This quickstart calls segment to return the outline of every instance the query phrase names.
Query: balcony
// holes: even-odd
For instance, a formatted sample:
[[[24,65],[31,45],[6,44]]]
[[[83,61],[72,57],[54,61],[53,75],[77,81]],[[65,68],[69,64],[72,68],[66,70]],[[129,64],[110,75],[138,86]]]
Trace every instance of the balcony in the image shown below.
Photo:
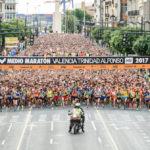
[[[128,16],[136,16],[140,14],[139,10],[135,10],[131,11],[128,11]]]

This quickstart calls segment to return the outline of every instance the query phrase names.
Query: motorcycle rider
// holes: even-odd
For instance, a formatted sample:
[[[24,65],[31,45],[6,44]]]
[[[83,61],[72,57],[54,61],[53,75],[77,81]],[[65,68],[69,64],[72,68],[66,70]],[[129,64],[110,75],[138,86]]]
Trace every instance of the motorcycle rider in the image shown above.
[[[73,125],[74,121],[75,121],[79,120],[81,124],[82,132],[84,132],[84,123],[85,119],[84,112],[83,108],[81,108],[80,103],[76,103],[74,109],[72,110],[73,111],[68,114],[71,115],[70,123],[69,132],[71,132]],[[74,119],[74,118],[79,118],[75,120]]]

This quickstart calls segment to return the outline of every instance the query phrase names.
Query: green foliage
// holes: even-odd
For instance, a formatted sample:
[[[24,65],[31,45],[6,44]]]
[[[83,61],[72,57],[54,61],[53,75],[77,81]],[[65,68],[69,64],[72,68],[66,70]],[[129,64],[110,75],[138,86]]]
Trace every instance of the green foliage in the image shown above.
[[[97,43],[101,38],[102,40],[102,30],[100,28],[96,27],[92,29],[92,36],[96,41]]]
[[[111,34],[111,38],[109,42],[110,44],[111,50],[114,52],[124,53],[124,48],[122,44],[122,42],[123,36],[122,31],[120,31],[116,30],[118,31],[113,31]]]
[[[67,11],[67,33],[73,33],[74,31],[74,18],[75,20],[74,16],[73,16],[71,11]]]
[[[80,9],[75,9],[74,14],[76,16],[77,20],[81,20],[80,21],[82,20],[83,22],[84,16],[84,12]]]
[[[81,9],[75,9],[74,14],[77,19],[77,20],[82,21],[84,20],[84,11]],[[86,11],[85,13],[85,20],[87,21],[91,21],[92,20],[92,16],[90,16]]]
[[[137,39],[134,44],[133,47],[133,51],[139,55],[150,55],[150,36],[146,35],[148,36],[141,36],[138,38]]]
[[[76,31],[75,32],[79,31],[77,32],[81,33],[84,19],[84,11],[80,9],[76,9],[73,11],[66,11],[66,18],[64,18],[63,20],[63,24],[62,27],[64,32],[65,28],[65,19],[66,19],[66,29],[68,33],[73,33],[75,28]],[[90,21],[92,20],[92,16],[88,15],[90,14],[85,13],[85,17],[86,21]]]
[[[103,41],[109,45],[111,44],[109,43],[111,39],[111,35],[112,31],[110,29],[108,30],[104,30],[102,37]]]

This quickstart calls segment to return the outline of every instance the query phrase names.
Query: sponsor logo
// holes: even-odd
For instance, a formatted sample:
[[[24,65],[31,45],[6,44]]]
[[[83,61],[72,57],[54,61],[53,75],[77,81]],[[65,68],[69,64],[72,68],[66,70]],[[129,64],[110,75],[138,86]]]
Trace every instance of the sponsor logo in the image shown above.
[[[4,59],[0,59],[0,64],[4,64],[6,62],[6,58],[2,58]]]
[[[133,58],[125,58],[125,64],[133,64]]]

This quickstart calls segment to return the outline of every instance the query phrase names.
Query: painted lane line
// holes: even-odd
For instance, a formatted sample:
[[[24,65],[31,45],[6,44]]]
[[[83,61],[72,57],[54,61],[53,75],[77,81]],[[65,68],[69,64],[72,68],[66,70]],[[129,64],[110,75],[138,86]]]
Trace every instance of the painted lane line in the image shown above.
[[[91,123],[93,127],[93,128],[96,132],[96,127],[94,122],[92,120]]]
[[[12,123],[11,123],[8,129],[8,132],[10,132],[12,127]]]
[[[146,142],[150,143],[150,140],[146,140]]]
[[[140,133],[144,136],[148,135],[147,134],[143,132],[144,133]]]
[[[149,139],[149,137],[148,136],[144,136],[144,139]]]
[[[52,120],[51,125],[51,131],[55,130],[54,129],[54,124]]]
[[[5,144],[5,140],[3,140],[2,143],[3,146]]]
[[[98,142],[101,143],[102,143],[102,141],[100,137],[98,137]]]
[[[144,122],[145,121],[144,117],[140,115],[136,115],[135,118],[140,122]]]
[[[40,117],[38,121],[41,122],[42,122],[46,121],[47,115],[46,114],[42,114],[41,116],[40,114]]]
[[[30,131],[32,131],[34,124],[32,123],[30,127]]]
[[[102,116],[98,110],[96,108],[96,110],[101,121],[103,125],[105,130],[106,130],[106,132],[110,139],[112,143],[113,149],[114,150],[119,150],[119,147],[118,149],[117,145],[114,140],[105,122]]]
[[[88,116],[91,120],[91,114],[89,112]]]
[[[142,130],[139,130],[141,133],[145,131]]]
[[[50,139],[50,143],[52,146],[53,142],[53,139]]]
[[[24,135],[29,122],[31,114],[31,110],[30,110],[27,116],[24,128],[23,129],[19,142],[16,150],[20,150],[20,149]]]

